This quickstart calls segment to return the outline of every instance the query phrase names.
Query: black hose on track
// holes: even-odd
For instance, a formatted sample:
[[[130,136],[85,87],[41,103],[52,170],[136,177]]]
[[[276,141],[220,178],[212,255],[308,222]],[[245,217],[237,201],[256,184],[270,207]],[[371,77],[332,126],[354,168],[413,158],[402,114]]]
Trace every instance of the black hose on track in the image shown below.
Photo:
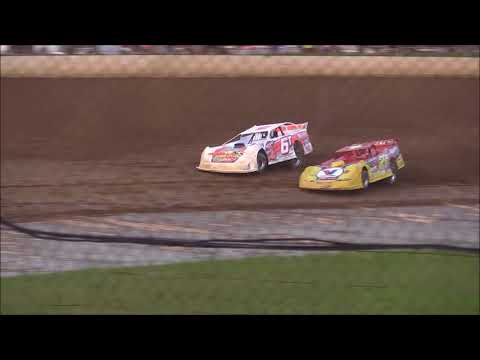
[[[212,239],[192,240],[175,238],[149,237],[142,237],[111,235],[76,234],[70,233],[46,231],[28,228],[11,222],[0,217],[0,224],[12,230],[29,236],[34,238],[67,242],[117,243],[122,243],[191,248],[243,249],[276,250],[301,251],[350,251],[373,250],[403,250],[407,249],[414,250],[441,250],[458,251],[479,254],[479,248],[474,248],[440,244],[397,244],[363,243],[339,242],[327,240],[308,238],[273,238],[241,239]],[[309,242],[307,245],[300,242]]]

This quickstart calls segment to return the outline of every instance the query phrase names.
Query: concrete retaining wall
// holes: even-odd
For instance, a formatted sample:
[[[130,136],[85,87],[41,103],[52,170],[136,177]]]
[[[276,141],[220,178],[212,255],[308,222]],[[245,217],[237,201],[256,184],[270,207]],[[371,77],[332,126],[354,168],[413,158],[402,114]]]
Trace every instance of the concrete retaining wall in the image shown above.
[[[251,77],[312,76],[445,76],[478,77],[480,73],[480,60],[476,58],[422,57],[369,57],[357,56],[353,57],[343,56],[264,56],[180,55],[85,55],[81,56],[1,56],[1,76],[6,77]]]

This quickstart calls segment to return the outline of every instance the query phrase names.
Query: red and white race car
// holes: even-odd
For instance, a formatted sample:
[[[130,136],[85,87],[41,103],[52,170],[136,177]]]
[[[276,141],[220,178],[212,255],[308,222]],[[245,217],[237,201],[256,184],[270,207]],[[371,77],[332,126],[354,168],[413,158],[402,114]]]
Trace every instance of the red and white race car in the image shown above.
[[[304,156],[311,153],[313,149],[307,130],[308,123],[296,124],[289,122],[264,125],[256,125],[242,132],[222,145],[214,147],[206,147],[203,151],[201,155],[200,163],[197,169],[205,171],[227,173],[238,173],[261,172],[269,165],[282,162],[289,161],[292,167],[296,168],[302,165]]]

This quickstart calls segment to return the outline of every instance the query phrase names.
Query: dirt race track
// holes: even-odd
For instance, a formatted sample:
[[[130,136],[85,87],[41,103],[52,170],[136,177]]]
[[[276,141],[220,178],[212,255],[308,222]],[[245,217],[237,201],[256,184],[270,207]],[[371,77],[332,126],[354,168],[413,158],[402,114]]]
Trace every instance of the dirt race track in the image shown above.
[[[293,78],[173,79],[58,79],[1,78],[1,217],[16,220],[134,211],[217,209],[265,209],[386,205],[432,205],[451,201],[478,202],[479,166],[479,78],[365,78],[327,77]],[[394,137],[399,139],[407,165],[400,175],[400,183],[393,188],[384,184],[374,186],[366,192],[344,193],[301,192],[297,187],[298,172],[277,165],[262,175],[236,176],[201,173],[195,169],[204,146],[219,144],[251,125],[282,121],[308,121],[314,152],[307,160],[310,165],[319,162],[344,145],[373,139]]]

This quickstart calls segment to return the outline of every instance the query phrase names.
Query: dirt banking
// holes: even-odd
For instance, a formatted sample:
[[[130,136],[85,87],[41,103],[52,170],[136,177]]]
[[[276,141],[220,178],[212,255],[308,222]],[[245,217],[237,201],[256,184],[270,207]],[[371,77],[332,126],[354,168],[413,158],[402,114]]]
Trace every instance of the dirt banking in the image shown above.
[[[467,184],[478,186],[479,160],[479,79],[445,78],[324,78],[165,79],[1,79],[1,129],[2,197],[8,201],[2,205],[2,213],[14,202],[32,200],[35,195],[26,195],[22,189],[45,185],[56,188],[52,193],[59,197],[59,187],[66,185],[82,194],[103,180],[103,192],[124,202],[128,189],[119,190],[119,186],[145,186],[135,191],[154,195],[159,182],[182,204],[208,205],[225,202],[246,201],[252,206],[266,200],[256,197],[254,190],[260,187],[270,191],[281,190],[282,196],[294,202],[299,193],[296,187],[297,173],[277,168],[261,177],[224,176],[200,173],[194,169],[204,146],[219,144],[253,124],[286,121],[309,121],[309,131],[315,152],[307,159],[309,164],[318,163],[338,148],[351,143],[381,138],[398,137],[407,166],[401,175],[402,186]],[[64,190],[63,200],[73,196],[73,190]],[[223,185],[232,191],[229,196]],[[105,171],[107,163],[113,166]]]

